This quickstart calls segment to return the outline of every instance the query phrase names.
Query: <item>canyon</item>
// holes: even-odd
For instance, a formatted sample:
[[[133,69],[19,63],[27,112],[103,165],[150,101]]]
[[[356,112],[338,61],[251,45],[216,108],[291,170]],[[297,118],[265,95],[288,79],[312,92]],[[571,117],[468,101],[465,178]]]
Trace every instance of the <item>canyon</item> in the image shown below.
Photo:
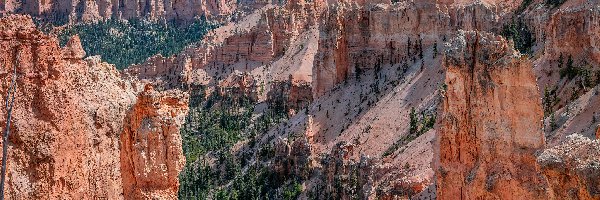
[[[59,199],[70,198],[100,198],[117,199],[260,198],[283,199],[290,189],[300,188],[296,198],[305,199],[600,199],[600,131],[598,127],[600,78],[598,47],[600,9],[596,0],[568,0],[564,1],[524,0],[327,1],[323,0],[261,1],[78,1],[12,1],[0,3],[0,36],[3,75],[2,92],[6,93],[14,64],[19,75],[9,148],[7,194],[11,197]],[[11,13],[29,14],[36,18],[52,20],[56,16],[67,16],[69,24],[110,19],[192,20],[201,16],[224,23],[199,41],[173,56],[156,55],[121,71],[93,55],[87,58],[76,35],[62,48],[55,37],[36,30],[32,18]],[[264,188],[252,190],[242,188],[246,180]],[[206,127],[202,121],[216,120]],[[0,114],[6,116],[5,107]]]

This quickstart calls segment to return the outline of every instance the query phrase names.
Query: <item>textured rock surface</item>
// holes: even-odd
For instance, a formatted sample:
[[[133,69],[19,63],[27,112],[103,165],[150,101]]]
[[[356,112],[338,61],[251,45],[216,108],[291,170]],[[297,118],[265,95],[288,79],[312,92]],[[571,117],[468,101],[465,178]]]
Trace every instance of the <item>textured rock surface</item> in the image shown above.
[[[148,112],[139,117],[136,112],[131,112],[132,105],[139,101],[137,95],[143,84],[133,80],[124,80],[114,66],[101,62],[96,56],[81,60],[84,54],[76,36],[65,48],[61,49],[56,38],[49,37],[36,30],[30,17],[14,16],[0,18],[0,69],[2,101],[5,100],[12,73],[13,66],[17,64],[17,92],[15,96],[15,106],[12,113],[11,134],[8,141],[8,147],[6,195],[10,199],[124,199],[124,185],[128,186],[121,176],[124,167],[132,167],[122,160],[141,157],[134,152],[119,157],[122,146],[119,137],[130,124],[124,124],[124,119],[148,116]],[[157,124],[171,128],[168,137],[152,140],[162,141],[173,149],[167,152],[178,150],[181,156],[181,146],[177,146],[177,127],[180,121],[168,120]],[[181,159],[176,157],[169,157],[156,164],[180,166]],[[186,104],[185,96],[170,96],[166,94],[171,105]],[[166,109],[156,112],[153,119],[163,115],[166,119],[174,119],[179,112],[165,113],[171,109]],[[163,179],[165,183],[177,182],[176,174],[180,168],[171,167],[169,176]],[[0,112],[2,124],[5,125],[7,108],[1,107]],[[167,150],[156,150],[157,155],[165,155]],[[144,103],[146,97],[142,94],[139,98]],[[141,129],[139,133],[149,133]],[[145,185],[135,186],[144,189]],[[156,188],[150,184],[149,189]]]
[[[82,59],[84,58],[86,54],[81,44],[81,41],[78,35],[75,35],[68,41],[66,45],[63,49],[63,58],[68,59]]]
[[[126,199],[177,199],[179,184],[178,176],[185,164],[185,157],[183,156],[181,136],[179,130],[187,114],[188,106],[186,94],[176,91],[156,92],[148,85],[144,91],[138,95],[138,99],[125,120],[125,126],[121,138],[121,171],[123,182],[123,191]]]
[[[555,194],[555,199],[600,199],[600,140],[593,140],[577,134],[574,134],[567,137],[566,141],[560,145],[544,150],[537,158],[537,159]]]
[[[259,139],[263,144],[272,143],[279,149],[273,169],[283,176],[296,175],[313,170],[317,171],[306,184],[309,191],[326,188],[319,198],[398,198],[421,192],[418,197],[433,198],[435,192],[443,199],[510,198],[514,195],[524,198],[561,198],[565,190],[582,199],[594,194],[594,182],[584,181],[594,177],[575,177],[571,171],[566,172],[544,165],[544,176],[538,168],[534,151],[544,147],[544,136],[541,129],[543,113],[540,103],[540,95],[546,87],[559,87],[558,95],[562,101],[553,108],[558,124],[556,130],[546,131],[550,146],[558,144],[569,134],[580,133],[589,138],[596,135],[598,92],[585,85],[580,91],[581,79],[567,80],[561,78],[556,63],[560,54],[572,54],[576,64],[595,70],[598,62],[598,10],[596,0],[569,0],[557,8],[546,7],[543,0],[535,0],[525,10],[518,9],[522,0],[449,0],[401,1],[394,4],[387,0],[367,1],[313,1],[295,0],[280,4],[267,1],[205,1],[201,3],[190,1],[167,2],[159,1],[86,1],[80,4],[84,11],[69,15],[74,20],[93,20],[110,17],[125,18],[147,17],[151,18],[184,19],[208,13],[215,15],[231,13],[242,5],[255,9],[252,13],[213,31],[204,40],[175,56],[167,58],[158,55],[125,71],[128,75],[148,80],[159,90],[176,88],[187,89],[208,86],[206,93],[217,90],[224,96],[247,96],[260,102],[288,105],[289,120]],[[118,113],[134,123],[125,126],[131,149],[124,153],[136,167],[127,169],[128,177],[122,180],[127,194],[137,198],[172,198],[176,187],[172,178],[179,165],[140,155],[147,142],[158,142],[144,133],[173,133],[157,128],[159,124],[174,119],[185,110],[166,104],[165,110],[174,110],[175,116],[157,118],[151,114],[155,108],[146,103],[137,103],[139,115]],[[535,54],[526,59],[515,51],[511,44],[498,36],[482,32],[502,32],[501,27],[520,15],[536,35]],[[446,96],[438,145],[434,143],[435,129],[414,136],[410,131],[409,113],[413,108],[422,115],[434,113],[439,101],[439,92]],[[74,37],[58,58],[77,64],[84,55]],[[48,5],[27,8],[18,12],[54,13]],[[160,98],[153,98],[155,91],[139,95],[148,102],[161,102]],[[17,9],[16,0],[0,3],[0,9]],[[271,141],[289,135],[302,137],[300,141]],[[444,43],[459,32],[460,37],[453,39],[444,60]],[[134,104],[138,90],[133,90],[124,109]],[[432,189],[434,170],[438,173],[438,190]],[[149,148],[158,155],[169,155],[173,152]],[[334,188],[336,177],[345,184],[343,188]],[[358,180],[361,189],[352,189],[351,180]],[[430,163],[436,156],[442,156],[434,169]],[[46,76],[53,77],[61,74],[50,68]],[[131,181],[139,179],[145,188],[137,188]],[[309,170],[292,163],[311,163]],[[165,164],[166,169],[146,164],[153,162]],[[148,178],[153,174],[167,181],[158,181]],[[89,58],[86,62],[91,66],[99,62]],[[460,29],[483,31],[478,34]],[[120,133],[123,125],[118,125],[115,132]],[[116,112],[98,111],[102,115]],[[173,143],[163,141],[170,149]],[[126,81],[133,88],[141,87]],[[432,149],[439,150],[435,157]]]
[[[541,94],[547,91],[553,91],[550,97],[553,101],[547,110],[546,121],[547,126],[545,130],[549,145],[555,145],[559,143],[572,133],[577,133],[593,139],[597,123],[592,119],[597,111],[596,104],[591,102],[597,102],[596,92],[592,92],[600,80],[600,57],[599,47],[600,43],[600,12],[597,1],[577,0],[569,0],[554,8],[547,6],[532,6],[524,12],[524,17],[528,27],[534,31],[536,39],[536,52],[532,59]],[[563,72],[567,67],[569,56],[573,61],[573,65],[579,72],[573,77],[564,76]],[[556,127],[550,127],[550,114],[554,115]]]
[[[238,4],[234,1],[226,0],[210,0],[206,1],[202,0],[181,1],[165,0],[36,0],[32,1],[18,0],[10,0],[0,2],[0,14],[18,13],[41,17],[52,20],[56,22],[86,22],[112,18],[115,19],[128,19],[141,18],[191,21],[197,17],[203,16],[215,18],[225,18],[236,10]]]
[[[439,163],[436,169],[438,198],[445,199],[511,199],[516,196],[527,199],[548,199],[546,182],[536,167],[534,152],[538,149],[543,148],[545,143],[541,122],[543,115],[539,94],[530,62],[521,58],[520,54],[513,49],[511,45],[502,38],[488,33],[459,31],[458,36],[449,42],[444,63],[446,71],[446,87],[438,136],[439,148]]]
[[[265,138],[283,133],[305,135],[311,147],[311,156],[331,154],[337,143],[346,142],[356,147],[356,153],[344,161],[349,166],[358,165],[362,156],[376,158],[370,165],[374,174],[381,174],[370,181],[363,182],[370,195],[392,198],[420,192],[433,182],[433,170],[429,167],[433,155],[431,142],[436,132],[431,131],[415,139],[408,139],[409,114],[412,108],[425,112],[434,112],[438,101],[438,88],[443,80],[443,71],[441,67],[442,43],[459,28],[495,31],[520,3],[511,1],[450,1],[446,2],[426,1],[404,1],[392,4],[388,1],[306,1],[300,0],[281,5],[271,4],[259,9],[235,23],[228,24],[215,30],[196,46],[191,46],[178,55],[170,58],[155,57],[140,65],[130,67],[126,72],[133,76],[149,80],[161,88],[193,87],[201,85],[220,90],[239,87],[243,94],[268,102],[284,102],[291,106],[289,125],[270,132]],[[347,175],[348,170],[330,170],[331,175]],[[385,159],[379,159],[388,149],[391,153]],[[423,196],[431,197],[431,191]]]

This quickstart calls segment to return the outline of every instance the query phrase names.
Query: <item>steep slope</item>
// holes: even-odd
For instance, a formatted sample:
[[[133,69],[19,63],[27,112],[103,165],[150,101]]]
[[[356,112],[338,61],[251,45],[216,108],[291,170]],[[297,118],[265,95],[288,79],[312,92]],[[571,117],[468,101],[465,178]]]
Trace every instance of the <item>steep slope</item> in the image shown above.
[[[14,109],[12,113],[11,133],[8,146],[6,195],[8,199],[93,199],[97,198],[118,199],[131,199],[123,194],[131,188],[142,190],[150,190],[163,189],[155,185],[169,184],[172,189],[166,192],[173,196],[178,186],[177,172],[182,169],[175,167],[165,169],[161,167],[154,171],[161,172],[168,170],[173,174],[165,178],[165,182],[130,185],[122,173],[136,163],[124,162],[131,159],[138,161],[155,161],[158,155],[171,154],[162,158],[161,163],[148,162],[146,166],[156,168],[164,164],[177,166],[182,160],[178,129],[181,119],[176,117],[187,113],[187,107],[174,107],[151,103],[159,108],[131,107],[146,102],[144,97],[150,94],[159,98],[167,98],[170,104],[185,105],[187,101],[185,96],[169,97],[169,94],[156,93],[148,90],[142,92],[143,83],[135,80],[124,80],[114,66],[101,62],[98,58],[92,57],[82,60],[85,54],[77,37],[73,38],[65,48],[59,48],[57,39],[47,36],[36,30],[31,17],[11,15],[0,19],[0,25],[2,72],[2,93],[6,95],[15,64],[18,73]],[[152,120],[152,127],[171,127],[171,131],[163,132],[165,138],[152,139],[159,142],[153,147],[156,153],[149,155],[136,151],[122,151],[124,147],[128,147],[126,140],[118,138],[131,133],[141,135],[153,133],[153,129],[138,129],[133,131],[125,127],[140,127],[134,121],[125,119],[148,119],[148,112],[153,118],[161,117],[166,120]],[[7,108],[1,107],[2,125],[6,123]],[[136,180],[142,180],[142,173],[131,174]],[[153,109],[162,111],[157,114]],[[3,102],[6,96],[2,95]]]
[[[553,74],[546,73],[549,61],[577,46],[584,46],[581,59],[595,52],[594,31],[595,1],[567,1],[561,10],[534,4],[529,1],[510,1],[315,1],[290,1],[284,4],[268,4],[235,23],[229,24],[214,31],[197,46],[191,46],[177,56],[166,58],[158,56],[127,70],[128,75],[149,80],[159,88],[181,88],[202,92],[191,96],[202,100],[200,105],[222,105],[232,99],[248,96],[254,106],[242,112],[252,111],[251,119],[276,117],[276,125],[267,123],[267,131],[258,133],[235,129],[235,135],[251,136],[237,138],[230,148],[218,150],[229,154],[216,156],[209,152],[194,163],[215,170],[202,175],[221,171],[223,165],[239,162],[241,173],[234,178],[245,179],[247,170],[256,169],[278,172],[276,186],[304,183],[303,195],[310,198],[393,198],[413,196],[432,198],[436,192],[433,185],[434,171],[443,171],[429,166],[434,158],[435,110],[440,102],[439,91],[454,87],[466,92],[453,94],[452,101],[446,109],[458,124],[442,124],[442,141],[461,143],[455,147],[442,146],[443,163],[453,175],[447,179],[437,179],[463,185],[465,198],[490,197],[509,198],[516,194],[533,198],[551,198],[553,194],[536,161],[535,152],[545,145],[541,121],[548,106],[540,107],[540,93],[546,99],[544,82],[581,86],[580,81],[560,77],[560,69]],[[586,114],[568,124],[550,143],[557,144],[572,130],[582,128],[588,137],[595,126],[590,114],[595,108],[594,103],[582,104]],[[519,19],[535,26],[533,43],[531,58],[522,57],[506,39],[482,32],[490,32],[512,38],[519,48],[524,46],[525,29],[517,24]],[[442,61],[445,48],[442,44],[458,33],[464,34],[464,46],[453,46],[465,54],[447,55],[451,62]],[[446,185],[437,192],[449,198],[462,194]],[[220,191],[234,188],[233,183],[226,181],[213,185]],[[194,140],[211,134],[192,129],[190,138]],[[568,91],[576,97],[590,89],[573,92],[563,88],[559,93],[562,99]],[[475,41],[473,33],[460,29],[482,31],[481,41]],[[268,194],[275,196],[286,188],[270,188]],[[479,108],[472,117],[465,114],[471,107]],[[580,22],[576,31],[568,25],[574,21]],[[444,82],[444,77],[455,79],[452,85]],[[561,107],[558,102],[546,116]],[[460,45],[462,40],[452,40],[453,44]],[[309,157],[297,155],[310,151]],[[453,132],[463,136],[453,139]],[[303,160],[302,165],[293,165],[298,160]],[[546,17],[555,14],[553,22]],[[582,97],[582,102],[593,97]]]
[[[547,125],[545,131],[548,137],[548,143],[554,145],[565,139],[566,136],[576,132],[590,138],[594,138],[594,130],[588,129],[597,126],[597,122],[592,119],[595,111],[592,104],[586,104],[587,100],[595,97],[589,95],[593,88],[600,83],[600,64],[598,48],[598,43],[600,36],[598,32],[600,11],[597,6],[598,1],[585,1],[571,0],[555,6],[548,5],[527,11],[523,16],[535,27],[536,37],[539,41],[537,45],[539,49],[537,55],[533,59],[534,67],[540,88],[540,92],[543,96]],[[562,127],[567,118],[571,118],[581,114],[578,121],[568,123],[568,127]],[[580,108],[588,105],[592,106],[585,112],[580,112]],[[577,101],[578,97],[583,100]]]
[[[600,195],[598,191],[600,148],[597,140],[577,134],[568,135],[564,141],[558,139],[545,150],[545,138],[542,131],[542,108],[530,61],[525,57],[513,50],[512,45],[500,37],[488,33],[459,31],[459,35],[449,43],[445,61],[447,88],[444,93],[444,103],[442,107],[437,139],[435,164],[437,183],[437,198],[448,199],[511,199],[517,196],[529,199],[599,199]],[[571,112],[561,116],[567,121],[561,120],[561,131],[570,132],[582,128],[588,132],[596,127],[590,127],[588,119],[595,108],[594,104],[597,100],[594,89],[570,105]]]

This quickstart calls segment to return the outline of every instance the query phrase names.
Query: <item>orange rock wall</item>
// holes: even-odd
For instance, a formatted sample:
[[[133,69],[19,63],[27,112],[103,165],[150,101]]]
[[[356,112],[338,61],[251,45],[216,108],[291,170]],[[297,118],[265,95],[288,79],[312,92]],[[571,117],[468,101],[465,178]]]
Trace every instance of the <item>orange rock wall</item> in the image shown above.
[[[600,199],[600,140],[595,140],[581,136],[583,135],[574,134],[567,137],[566,141],[561,144],[545,150],[538,156],[537,160],[553,191],[556,199],[585,199],[596,200]]]
[[[190,21],[199,16],[214,17],[225,17],[235,11],[237,7],[236,1],[226,0],[212,0],[206,1],[202,0],[182,1],[160,0],[39,0],[32,1],[18,0],[9,0],[0,2],[0,13],[20,13],[43,17],[49,19],[73,22],[85,22],[111,18],[116,19],[127,19],[140,18],[176,20]]]
[[[439,147],[439,160],[436,167],[437,185],[437,198],[442,199],[510,199],[516,196],[526,199],[548,199],[546,183],[536,165],[535,151],[544,147],[545,141],[541,130],[543,113],[535,78],[529,61],[525,60],[501,37],[482,32],[459,31],[458,36],[451,40],[447,48],[444,64],[446,69],[445,91],[438,137]]]
[[[126,118],[139,118],[148,117],[147,112],[133,112],[141,109],[133,106],[147,102],[144,95],[137,96],[143,85],[139,81],[122,79],[120,73],[114,66],[103,63],[96,57],[81,59],[85,54],[82,50],[77,37],[73,38],[65,48],[59,48],[57,39],[45,35],[36,30],[30,17],[12,15],[0,19],[0,86],[1,100],[5,101],[6,95],[12,76],[13,65],[17,65],[18,78],[8,144],[8,148],[6,194],[9,199],[132,199],[123,194],[131,189],[127,178],[121,175],[132,164],[124,161],[139,158],[138,151],[126,151],[118,156],[127,142],[120,139],[120,135],[127,133],[127,128],[137,125],[124,123]],[[146,167],[175,166],[169,168],[169,176],[162,179],[161,185],[167,184],[171,188],[165,195],[176,196],[177,186],[177,174],[181,168],[181,143],[178,132],[179,126],[183,120],[179,116],[187,110],[181,108],[171,109],[170,105],[186,105],[187,100],[184,95],[174,96],[167,93],[165,98],[158,94],[147,92],[158,98],[166,99],[165,107],[154,113],[154,119],[165,115],[165,121],[155,120],[154,125],[167,127],[170,132],[163,133],[164,137],[154,139],[155,155],[171,154],[159,163],[148,163]],[[154,191],[157,186],[151,184],[134,186],[135,190]],[[0,125],[5,126],[7,108],[0,107]],[[134,133],[149,133],[145,129]],[[142,175],[135,174],[142,181]],[[158,145],[165,145],[163,149]]]
[[[151,86],[147,86],[146,90],[138,95],[138,100],[126,118],[123,132],[120,136],[121,140],[121,170],[124,195],[126,199],[177,199],[179,184],[178,180],[179,173],[185,165],[185,159],[182,149],[182,140],[179,131],[188,109],[187,95],[178,91],[158,92],[152,90]]]

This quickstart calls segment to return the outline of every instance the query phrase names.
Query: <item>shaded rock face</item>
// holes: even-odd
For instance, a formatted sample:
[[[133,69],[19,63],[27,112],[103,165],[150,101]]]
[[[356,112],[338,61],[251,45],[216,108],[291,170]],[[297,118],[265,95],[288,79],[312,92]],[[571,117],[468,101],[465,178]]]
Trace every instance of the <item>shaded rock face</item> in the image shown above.
[[[510,199],[517,196],[527,199],[548,199],[546,182],[536,165],[535,151],[545,146],[544,136],[541,130],[543,113],[541,107],[540,98],[530,62],[521,58],[519,54],[503,38],[485,32],[459,31],[457,37],[451,40],[447,47],[446,56],[444,63],[446,70],[446,88],[438,132],[439,149],[436,149],[439,159],[436,164],[437,196],[442,199]]]
[[[18,74],[14,106],[8,142],[8,146],[6,194],[8,199],[118,199],[129,198],[123,194],[130,189],[122,176],[123,170],[132,167],[119,156],[124,146],[119,136],[135,125],[127,123],[126,118],[133,118],[137,115],[131,107],[138,102],[146,102],[146,96],[138,94],[143,84],[134,80],[124,80],[114,66],[102,62],[96,57],[81,59],[85,53],[81,50],[76,37],[71,39],[67,47],[60,49],[57,38],[52,38],[37,31],[31,18],[23,16],[12,15],[0,19],[0,70],[2,101],[5,100],[15,64]],[[171,129],[164,138],[156,138],[152,140],[172,149],[155,151],[156,155],[174,154],[181,153],[181,145],[177,141],[179,120],[176,116],[178,112],[166,112],[175,110],[168,107],[151,115],[142,112],[152,122]],[[172,156],[160,163],[147,163],[148,167],[177,166],[182,162],[181,157]],[[186,97],[165,94],[171,103],[165,105],[186,105]],[[169,177],[161,179],[166,183],[176,183],[178,167],[171,167]],[[3,127],[6,122],[7,108],[1,107],[0,112]],[[159,123],[151,120],[162,117],[169,119]],[[136,152],[127,151],[130,158],[137,158]],[[151,132],[144,129],[135,132],[140,134]],[[141,181],[144,175],[136,175]],[[141,188],[148,185],[139,185],[135,187]],[[149,92],[155,96],[163,95]],[[150,184],[148,188],[156,188]]]
[[[126,199],[177,199],[179,184],[178,175],[185,165],[185,159],[182,149],[181,137],[179,130],[187,114],[188,106],[187,100],[181,102],[181,99],[189,99],[185,94],[177,91],[155,92],[148,84],[145,91],[138,95],[138,99],[125,120],[125,126],[121,138],[121,170],[124,195]]]
[[[291,80],[287,81],[274,82],[271,86],[272,87],[267,94],[267,103],[272,107],[278,109],[283,109],[288,111],[290,116],[294,115],[301,110],[307,108],[313,100],[313,96],[311,95],[312,89],[308,83],[295,83]]]
[[[581,135],[575,134],[567,137],[567,140],[561,144],[543,151],[537,158],[537,160],[553,191],[556,199],[600,199],[600,140],[592,140]]]
[[[286,139],[278,138],[274,144],[275,155],[271,166],[270,167],[277,176],[277,181],[285,180],[289,177],[296,177],[304,179],[309,175],[310,164],[311,160],[310,153],[310,144],[304,139],[300,139],[293,141],[289,141]]]
[[[201,0],[183,1],[161,0],[36,0],[32,1],[18,0],[3,1],[0,5],[0,14],[18,13],[41,17],[58,22],[84,22],[97,21],[103,19],[137,19],[141,18],[152,19],[159,19],[189,21],[193,20],[197,17],[203,16],[215,18],[225,18],[236,10],[237,6],[236,1],[222,0],[211,0],[207,1]]]

